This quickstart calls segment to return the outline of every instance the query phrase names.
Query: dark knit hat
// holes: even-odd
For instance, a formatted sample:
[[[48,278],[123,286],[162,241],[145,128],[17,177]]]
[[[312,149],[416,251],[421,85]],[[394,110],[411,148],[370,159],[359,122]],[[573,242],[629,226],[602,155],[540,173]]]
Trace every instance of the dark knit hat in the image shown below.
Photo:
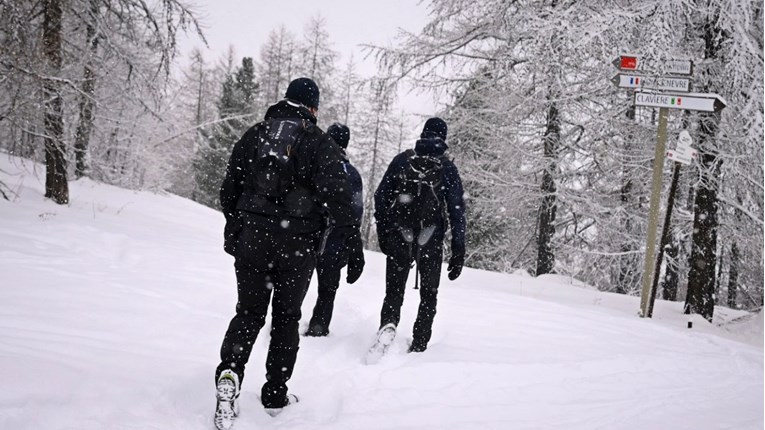
[[[285,95],[285,98],[305,105],[306,107],[318,109],[319,104],[320,92],[318,86],[312,79],[303,77],[305,78],[298,78],[290,82]]]
[[[447,124],[441,119],[437,117],[434,117],[427,120],[425,124],[422,132],[420,138],[430,138],[439,137],[445,141],[447,136]]]
[[[333,123],[327,130],[327,132],[334,141],[345,150],[347,148],[350,136],[350,132],[349,128],[345,125],[340,123]]]

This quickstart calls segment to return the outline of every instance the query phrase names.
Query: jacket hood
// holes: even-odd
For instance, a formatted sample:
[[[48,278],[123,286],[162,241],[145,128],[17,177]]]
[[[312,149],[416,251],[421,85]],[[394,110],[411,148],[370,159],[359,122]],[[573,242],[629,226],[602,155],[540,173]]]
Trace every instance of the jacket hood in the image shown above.
[[[269,107],[265,115],[265,120],[274,119],[303,119],[311,121],[315,126],[317,122],[317,118],[303,105],[286,100],[283,100]]]
[[[417,140],[415,146],[414,150],[418,155],[437,156],[442,156],[448,148],[448,146],[444,140],[439,137],[433,137],[429,138],[424,138]]]

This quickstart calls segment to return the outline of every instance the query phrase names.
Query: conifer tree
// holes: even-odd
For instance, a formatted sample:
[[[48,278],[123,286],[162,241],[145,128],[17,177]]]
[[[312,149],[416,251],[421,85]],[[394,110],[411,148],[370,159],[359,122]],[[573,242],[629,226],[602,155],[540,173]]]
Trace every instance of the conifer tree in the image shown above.
[[[195,177],[197,188],[196,201],[216,209],[220,209],[219,192],[220,186],[224,179],[226,166],[234,145],[238,140],[251,125],[253,121],[255,108],[254,103],[258,94],[259,85],[255,82],[253,59],[246,56],[233,75],[228,75],[222,85],[221,95],[218,105],[220,119],[204,139],[204,144],[197,155],[194,163]]]

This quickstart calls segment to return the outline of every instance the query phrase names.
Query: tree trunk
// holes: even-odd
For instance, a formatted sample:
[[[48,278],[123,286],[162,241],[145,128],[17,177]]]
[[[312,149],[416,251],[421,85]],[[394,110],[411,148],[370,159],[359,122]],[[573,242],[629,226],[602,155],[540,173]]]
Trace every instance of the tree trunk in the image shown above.
[[[722,277],[724,258],[724,249],[725,245],[723,243],[720,248],[719,253],[717,256],[716,270],[716,274],[714,288],[714,304],[717,305],[720,303],[720,299],[721,295],[720,293],[722,285]]]
[[[718,226],[717,211],[717,188],[715,183],[720,171],[720,166],[715,155],[707,153],[702,155],[702,175],[707,177],[705,181],[706,185],[699,188],[696,193],[691,256],[689,263],[688,291],[685,303],[685,314],[696,313],[700,314],[711,322],[714,310],[714,295],[716,275],[716,266],[717,230]],[[703,138],[707,140],[713,139],[716,126],[716,119],[710,119],[702,124],[715,123],[715,127],[702,125]]]
[[[691,258],[689,262],[688,292],[685,303],[685,314],[698,313],[711,322],[713,317],[717,254],[718,212],[718,186],[721,170],[721,161],[717,157],[714,143],[722,114],[718,113],[701,114],[699,132],[700,136],[701,172],[700,185],[696,192],[694,207],[694,216]],[[711,22],[704,23],[705,59],[713,64],[722,60],[718,56],[719,49],[725,38],[721,31]],[[703,91],[710,91],[707,84]]]
[[[343,114],[345,123],[343,124],[348,125],[349,123],[349,114],[351,103],[352,84],[353,68],[353,57],[351,57],[348,68],[347,82],[345,83],[346,87],[346,95],[343,107],[344,112]]]
[[[636,283],[639,276],[638,264],[638,260],[633,252],[635,247],[626,239],[620,248],[621,254],[619,258],[618,273],[618,278],[616,282],[616,292],[622,294],[628,293]],[[634,199],[631,173],[625,166],[622,176],[622,185],[620,191],[620,200],[624,209],[623,225],[627,238],[632,237],[633,224],[631,220],[633,209],[630,207]],[[633,143],[634,137],[632,129],[632,123],[635,119],[635,108],[633,103],[627,110],[626,116],[629,121],[629,131],[625,143],[625,152],[628,152]]]
[[[552,239],[554,235],[557,204],[556,186],[554,176],[558,166],[557,154],[560,141],[560,117],[556,103],[551,100],[548,111],[546,129],[544,137],[544,154],[546,165],[543,173],[541,190],[542,194],[542,201],[539,211],[539,231],[537,243],[538,250],[536,276],[550,273],[554,270],[555,256],[552,247]]]
[[[367,208],[373,208],[374,204],[374,191],[376,190],[375,179],[376,174],[379,134],[381,126],[381,109],[377,109],[374,134],[373,146],[372,163],[367,195],[370,202],[371,202],[365,210],[365,213],[370,214],[365,217],[365,224],[363,228],[364,243],[368,244],[371,231],[372,215],[373,210]]]
[[[62,62],[61,46],[62,42],[61,32],[62,26],[62,9],[61,0],[47,0],[44,4],[43,43],[43,50],[49,78],[45,78],[43,87],[44,107],[46,178],[45,196],[50,198],[58,204],[67,204],[69,199],[68,185],[66,175],[66,164],[65,149],[63,139],[63,112],[61,94],[61,83],[54,78],[60,74]]]
[[[79,120],[75,136],[75,143],[74,147],[76,164],[75,169],[75,176],[79,178],[86,175],[87,169],[87,153],[91,134],[93,126],[95,103],[94,97],[95,87],[94,63],[98,45],[98,40],[96,30],[98,11],[98,4],[96,0],[91,0],[90,5],[90,12],[86,26],[86,47],[89,51],[84,67],[82,85],[80,89]]]
[[[201,69],[201,64],[200,69],[198,89],[197,96],[196,110],[195,121],[195,125],[198,126],[202,123],[202,105],[203,101],[202,99],[204,79],[204,73]]]
[[[676,237],[674,235],[670,235],[671,239],[665,250],[666,258],[667,261],[664,280],[662,287],[662,296],[664,300],[673,301],[677,300],[678,287],[679,277],[677,259],[679,248]]]
[[[737,289],[739,270],[739,250],[736,242],[734,241],[731,247],[730,263],[728,285],[727,302],[727,306],[732,309],[737,309]]]

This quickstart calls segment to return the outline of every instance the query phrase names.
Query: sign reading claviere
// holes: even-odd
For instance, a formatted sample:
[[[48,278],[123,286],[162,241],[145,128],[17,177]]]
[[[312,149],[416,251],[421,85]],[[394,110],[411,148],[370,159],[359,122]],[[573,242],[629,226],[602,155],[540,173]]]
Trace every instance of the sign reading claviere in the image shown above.
[[[716,94],[704,93],[672,94],[635,91],[635,106],[642,106],[679,109],[698,111],[715,112],[722,110],[727,104],[723,98]]]

